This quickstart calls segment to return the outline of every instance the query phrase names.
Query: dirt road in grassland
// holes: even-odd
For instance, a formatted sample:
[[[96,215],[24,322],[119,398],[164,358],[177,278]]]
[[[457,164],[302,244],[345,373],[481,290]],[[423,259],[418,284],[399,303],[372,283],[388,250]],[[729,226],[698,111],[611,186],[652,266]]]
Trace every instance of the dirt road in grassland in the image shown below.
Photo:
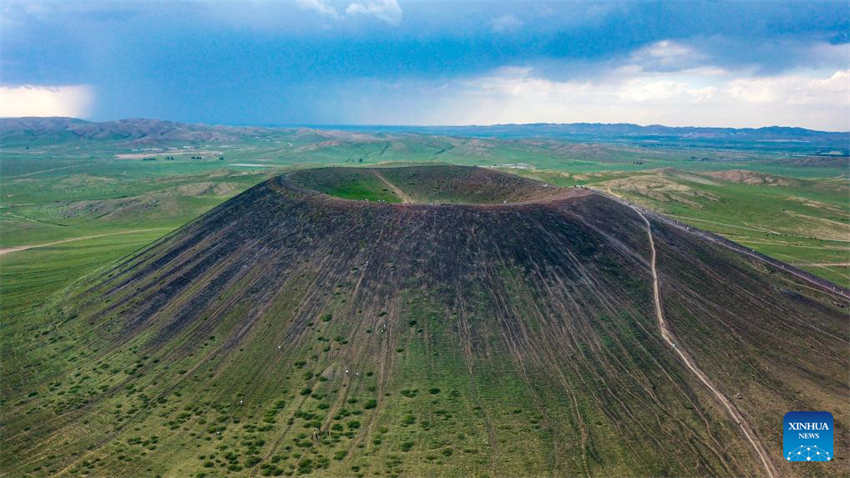
[[[402,190],[395,185],[389,181],[378,171],[374,171],[375,176],[385,184],[389,188],[401,199],[403,203],[409,204],[414,202],[414,200]]]
[[[797,263],[791,264],[797,267],[809,266],[826,267],[845,267],[850,266],[850,262],[838,262],[836,263]]]
[[[728,398],[715,387],[704,372],[694,363],[687,352],[683,350],[682,346],[677,344],[675,337],[669,329],[664,318],[660,295],[659,283],[656,266],[656,251],[650,222],[638,208],[632,206],[632,209],[640,215],[647,227],[647,233],[651,250],[651,270],[653,281],[653,291],[655,311],[663,340],[669,345],[687,367],[715,396],[724,406],[754,449],[763,463],[767,475],[772,478],[778,476],[762,444],[749,425]]]
[[[168,228],[151,228],[147,229],[129,230],[78,237],[65,239],[46,243],[25,245],[6,248],[0,248],[0,256],[10,253],[36,248],[52,246],[71,242],[98,238],[116,235],[120,235],[138,233],[170,229]]]

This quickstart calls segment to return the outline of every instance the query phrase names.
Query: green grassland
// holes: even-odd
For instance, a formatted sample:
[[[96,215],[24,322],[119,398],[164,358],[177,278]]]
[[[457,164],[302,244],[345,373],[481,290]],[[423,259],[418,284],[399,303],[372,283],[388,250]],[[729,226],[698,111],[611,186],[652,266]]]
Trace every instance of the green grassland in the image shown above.
[[[672,355],[657,332],[643,257],[648,252],[642,220],[629,207],[580,192],[564,215],[547,206],[523,207],[524,215],[505,208],[444,206],[406,208],[331,200],[277,180],[267,182],[148,247],[147,243],[166,231],[121,234],[2,255],[4,274],[3,349],[2,392],[4,432],[0,466],[11,476],[415,476],[734,475],[754,475],[760,470],[721,408]],[[772,449],[778,447],[774,430],[777,411],[798,405],[833,409],[844,388],[817,398],[787,395],[784,379],[806,387],[810,369],[831,378],[841,374],[839,307],[784,276],[759,271],[745,259],[655,222],[670,321],[700,352],[698,357],[728,395],[742,390],[747,399],[738,401]],[[501,184],[501,198],[492,188],[486,196],[494,202],[540,185],[514,177],[512,182],[474,180],[440,183],[440,178],[475,178],[475,171],[448,171],[417,183],[410,194],[460,201],[468,190],[476,200],[480,185]],[[353,181],[371,196],[380,185],[372,169],[293,173],[334,192]],[[809,319],[817,321],[824,346],[805,354],[781,354],[786,344],[812,335]],[[403,172],[384,170],[387,179],[426,177],[420,167]],[[728,362],[730,336],[746,351]],[[829,476],[840,464],[813,467],[812,476]],[[785,333],[776,335],[764,320],[782,323]],[[717,296],[706,300],[699,291],[716,287]],[[716,320],[700,321],[706,307]],[[770,406],[752,398],[771,397]]]
[[[561,185],[579,184],[615,194],[699,228],[717,233],[766,254],[843,285],[850,284],[850,187],[845,177],[827,178],[792,178],[751,171],[742,175],[733,170],[730,180],[728,171],[691,171],[681,168],[646,171],[638,173],[606,172],[583,174],[537,171],[520,171],[525,175]]]
[[[85,415],[85,419],[60,424],[69,435],[52,438],[39,456],[27,457],[33,477],[65,472],[90,477],[108,469],[115,474],[156,476],[164,459],[182,476],[225,476],[251,470],[260,475],[286,475],[344,469],[352,475],[435,473],[449,463],[459,476],[493,476],[492,450],[514,459],[502,472],[516,475],[529,468],[577,472],[588,466],[580,461],[558,463],[551,442],[577,447],[582,434],[554,431],[551,424],[569,425],[576,407],[589,419],[597,448],[588,453],[636,466],[629,450],[604,445],[619,431],[604,420],[597,404],[539,395],[517,384],[529,378],[489,372],[469,382],[465,357],[427,348],[453,334],[440,329],[445,308],[415,291],[393,313],[406,327],[381,352],[397,369],[389,383],[378,366],[364,367],[355,388],[340,395],[340,370],[326,368],[329,356],[345,356],[348,327],[318,315],[297,355],[305,362],[289,364],[286,372],[255,391],[244,383],[267,365],[263,351],[277,346],[272,335],[237,361],[255,366],[216,376],[228,364],[202,365],[224,342],[215,331],[199,344],[182,344],[189,354],[148,356],[141,345],[151,337],[142,337],[106,354],[98,349],[109,341],[83,343],[61,332],[66,317],[56,314],[70,290],[79,290],[118,260],[127,259],[169,233],[267,178],[295,170],[329,165],[362,166],[446,163],[491,167],[561,186],[581,185],[616,194],[694,226],[715,232],[842,285],[850,285],[850,183],[846,162],[749,151],[723,151],[569,143],[550,140],[506,140],[375,134],[364,137],[307,131],[292,132],[231,144],[178,144],[143,146],[117,141],[54,144],[4,145],[0,152],[0,249],[79,238],[89,238],[0,255],[0,338],[3,360],[2,408],[13,407],[19,416],[1,432],[13,442],[42,439],[40,423]],[[402,200],[375,175],[354,174],[321,192],[349,199],[391,202]],[[631,336],[647,333],[634,328],[635,317],[610,317],[605,326]],[[674,425],[689,430],[706,410],[682,410]],[[329,434],[314,441],[311,436],[316,420],[332,423]],[[676,472],[656,464],[640,470],[647,475]],[[619,343],[604,343],[607,356],[616,357]],[[274,310],[284,316],[291,303],[282,298]],[[75,453],[72,469],[62,469],[67,453]],[[85,408],[97,396],[97,414]],[[440,201],[457,201],[450,193],[441,193]],[[335,298],[337,307],[344,308],[343,295]],[[388,181],[411,181],[388,174]],[[752,174],[715,174],[741,170]],[[312,277],[295,278],[306,286]],[[241,317],[236,308],[227,320]],[[284,435],[288,443],[271,442]]]
[[[363,169],[331,169],[324,175],[299,175],[302,186],[333,196],[348,199],[396,203],[403,202],[381,178],[371,170]]]
[[[581,185],[607,190],[701,228],[718,233],[841,284],[850,284],[848,237],[850,218],[850,183],[847,158],[802,157],[790,154],[726,150],[702,150],[561,142],[547,139],[507,140],[378,134],[329,133],[309,130],[285,130],[277,134],[234,143],[143,145],[117,141],[96,141],[49,144],[7,144],[0,151],[0,247],[43,243],[62,239],[148,228],[174,229],[260,181],[287,170],[330,165],[386,165],[444,163],[493,167],[564,186]],[[392,202],[401,201],[383,184],[371,175],[324,192],[347,198]],[[729,180],[711,174],[732,170],[748,172],[756,176]]]

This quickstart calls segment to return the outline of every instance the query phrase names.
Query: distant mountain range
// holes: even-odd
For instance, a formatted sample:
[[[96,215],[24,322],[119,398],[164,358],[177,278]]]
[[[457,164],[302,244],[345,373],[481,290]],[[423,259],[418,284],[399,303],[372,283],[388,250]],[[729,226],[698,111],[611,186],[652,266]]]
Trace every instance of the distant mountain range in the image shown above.
[[[485,126],[391,126],[343,125],[311,126],[316,129],[356,131],[390,134],[415,134],[513,139],[526,138],[545,138],[570,141],[638,144],[645,147],[664,146],[776,150],[829,155],[850,155],[850,132],[826,132],[794,127],[739,128],[646,126],[624,123],[611,124],[591,123],[558,124],[554,123],[535,123],[531,124],[508,124]],[[0,118],[0,141],[4,144],[37,143],[82,140],[102,140],[131,141],[136,143],[187,142],[225,142],[261,136],[273,136],[284,131],[291,132],[295,126],[229,126],[182,123],[149,119],[130,119],[102,122],[92,122],[74,118],[54,117],[26,117],[22,118]]]
[[[102,122],[92,122],[74,118],[58,117],[23,117],[21,118],[0,118],[0,142],[18,144],[32,141],[37,143],[82,140],[97,140],[130,141],[137,143],[183,142],[217,142],[238,140],[255,132],[257,128],[219,126],[181,123],[150,119],[130,119]]]
[[[647,146],[658,145],[672,145],[698,147],[712,147],[753,148],[771,150],[803,150],[810,153],[844,155],[850,154],[850,132],[827,132],[795,127],[774,126],[759,128],[677,127],[658,125],[644,126],[626,123],[572,123],[568,124],[550,123],[533,123],[529,124],[503,124],[487,126],[456,126],[392,127],[381,126],[369,127],[352,127],[360,130],[462,136],[487,137],[513,139],[535,137],[574,141],[630,143]]]

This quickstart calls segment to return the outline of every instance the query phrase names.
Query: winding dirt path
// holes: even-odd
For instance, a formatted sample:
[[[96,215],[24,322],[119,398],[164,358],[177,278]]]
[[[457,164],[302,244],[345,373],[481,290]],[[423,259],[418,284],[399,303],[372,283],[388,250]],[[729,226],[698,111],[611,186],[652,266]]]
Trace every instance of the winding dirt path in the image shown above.
[[[97,238],[116,235],[120,235],[171,229],[169,228],[151,228],[145,229],[129,230],[85,236],[65,239],[46,243],[25,245],[6,248],[0,248],[0,256],[10,253],[41,247],[46,247],[71,242]]]
[[[778,475],[762,444],[749,425],[728,398],[715,387],[704,372],[696,365],[687,353],[676,342],[675,337],[669,329],[663,314],[656,263],[656,251],[650,222],[638,208],[632,206],[633,210],[642,218],[647,228],[647,233],[651,250],[651,271],[653,279],[653,291],[655,311],[658,321],[659,328],[663,339],[674,351],[685,365],[715,396],[724,406],[760,458],[764,466],[767,476],[774,478]]]
[[[387,180],[381,173],[377,171],[373,171],[376,177],[380,180],[389,188],[401,199],[403,203],[408,204],[412,203],[415,201],[402,190],[394,184]]]
[[[715,244],[744,255],[790,274],[797,278],[810,284],[817,290],[838,295],[845,299],[850,300],[850,289],[840,286],[801,270],[794,266],[769,257],[738,243],[732,241],[719,234],[704,231],[663,215],[655,215],[656,219],[668,225],[689,233]],[[626,199],[616,194],[608,188],[607,191],[589,188],[591,190],[607,198],[636,210],[639,214],[643,215],[638,206],[634,205]],[[829,248],[836,250],[844,250],[844,248]],[[761,242],[765,244],[771,244],[768,242]],[[794,246],[798,248],[807,246]],[[758,243],[749,240],[747,242]]]
[[[823,267],[843,267],[850,266],[850,262],[839,262],[835,263],[790,263],[796,267],[812,266]]]
[[[39,170],[28,173],[22,174],[20,175],[7,177],[7,179],[14,179],[23,178],[43,173],[72,168],[78,166],[77,164],[70,165],[61,167]]]

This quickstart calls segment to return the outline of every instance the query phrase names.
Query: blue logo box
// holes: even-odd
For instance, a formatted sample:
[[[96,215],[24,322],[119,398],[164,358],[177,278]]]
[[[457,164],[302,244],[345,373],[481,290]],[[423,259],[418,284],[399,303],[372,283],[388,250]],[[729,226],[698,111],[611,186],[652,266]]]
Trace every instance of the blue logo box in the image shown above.
[[[831,413],[819,411],[793,411],[785,414],[783,422],[783,455],[785,459],[792,462],[807,461],[830,461],[834,456],[834,421]]]

